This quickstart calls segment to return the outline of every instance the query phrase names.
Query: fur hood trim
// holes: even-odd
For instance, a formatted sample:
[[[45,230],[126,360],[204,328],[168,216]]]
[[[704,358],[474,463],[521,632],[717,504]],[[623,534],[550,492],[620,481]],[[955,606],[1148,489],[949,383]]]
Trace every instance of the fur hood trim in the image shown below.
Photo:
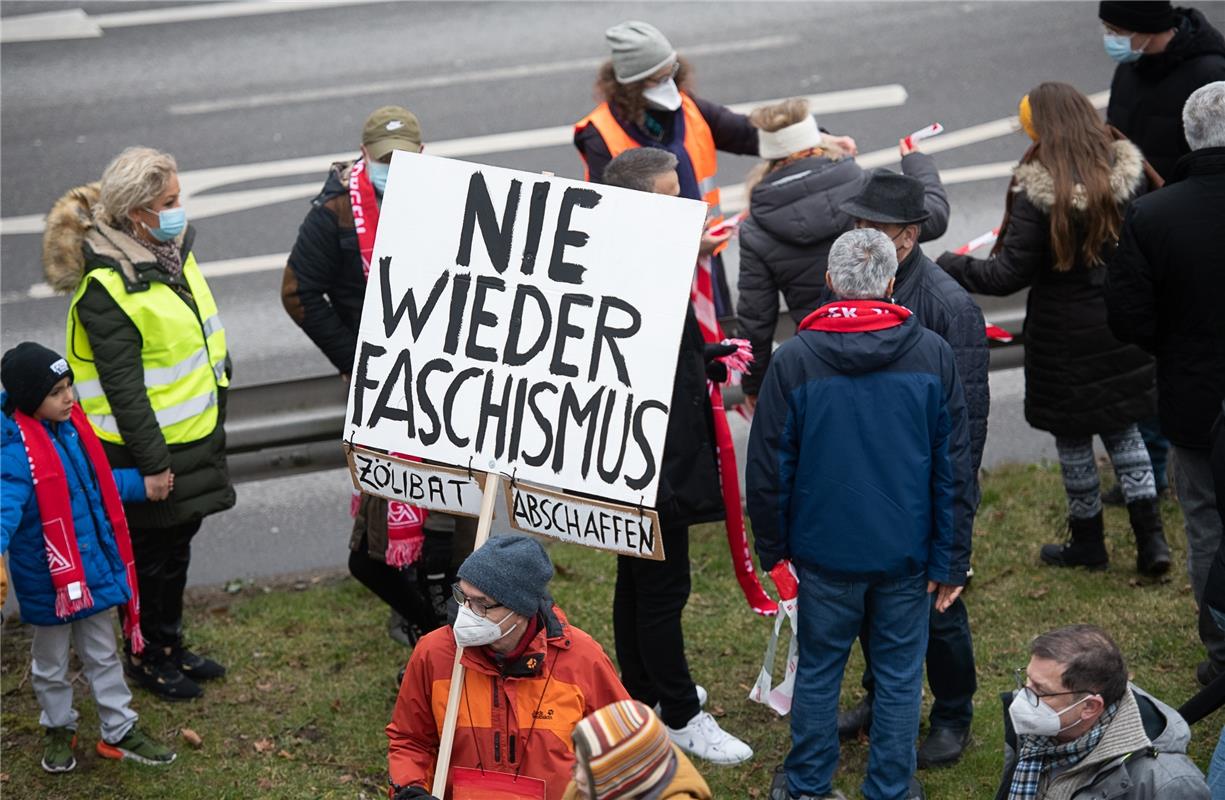
[[[1121,204],[1135,196],[1144,179],[1144,161],[1140,150],[1129,140],[1117,140],[1112,143],[1115,156],[1110,175],[1110,185],[1116,201]],[[1048,169],[1036,159],[1015,166],[1013,192],[1024,192],[1032,203],[1044,212],[1049,212],[1055,201],[1054,179]],[[1077,183],[1073,190],[1072,207],[1078,211],[1085,211],[1088,205],[1083,185]]]
[[[60,293],[73,293],[84,276],[88,257],[91,265],[105,263],[119,269],[129,284],[138,283],[137,268],[156,264],[156,257],[135,238],[100,220],[97,211],[100,194],[100,184],[96,182],[72,189],[59,199],[48,214],[44,233],[42,258],[45,275],[50,286]]]

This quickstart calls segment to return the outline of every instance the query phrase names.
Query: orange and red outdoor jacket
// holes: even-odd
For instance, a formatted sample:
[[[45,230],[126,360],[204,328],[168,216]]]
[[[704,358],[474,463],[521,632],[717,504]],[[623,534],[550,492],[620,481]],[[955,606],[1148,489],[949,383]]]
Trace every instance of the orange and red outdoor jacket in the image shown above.
[[[570,625],[556,605],[544,616],[543,625],[521,656],[499,667],[488,647],[466,647],[462,658],[465,674],[450,765],[532,777],[546,782],[546,800],[561,799],[569,782],[573,756],[571,733],[582,718],[606,705],[629,697],[608,657],[599,644],[586,633]],[[450,626],[444,626],[424,636],[413,650],[387,732],[389,740],[389,772],[392,785],[431,787],[444,719],[456,646]]]

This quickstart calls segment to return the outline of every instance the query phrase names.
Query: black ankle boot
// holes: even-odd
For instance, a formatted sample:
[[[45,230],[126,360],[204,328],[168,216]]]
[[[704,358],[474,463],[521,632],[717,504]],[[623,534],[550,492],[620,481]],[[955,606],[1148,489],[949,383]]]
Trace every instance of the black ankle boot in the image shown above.
[[[1158,500],[1152,498],[1132,502],[1127,505],[1131,526],[1137,543],[1137,571],[1144,575],[1151,576],[1162,575],[1168,571],[1171,563],[1169,547],[1165,539]]]
[[[1058,567],[1084,567],[1091,570],[1102,570],[1108,566],[1108,555],[1104,542],[1104,533],[1102,511],[1090,518],[1068,518],[1069,540],[1063,544],[1047,544],[1042,546],[1040,556],[1043,562]]]

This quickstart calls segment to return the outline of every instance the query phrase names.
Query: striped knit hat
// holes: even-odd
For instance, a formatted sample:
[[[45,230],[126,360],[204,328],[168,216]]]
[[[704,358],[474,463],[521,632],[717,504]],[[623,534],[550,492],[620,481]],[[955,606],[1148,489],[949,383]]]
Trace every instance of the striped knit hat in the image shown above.
[[[593,797],[597,800],[612,800],[616,798],[656,798],[666,786],[676,772],[676,759],[669,739],[661,722],[647,706],[635,700],[625,700],[608,705],[585,718],[576,727],[573,738],[580,761],[587,765]]]

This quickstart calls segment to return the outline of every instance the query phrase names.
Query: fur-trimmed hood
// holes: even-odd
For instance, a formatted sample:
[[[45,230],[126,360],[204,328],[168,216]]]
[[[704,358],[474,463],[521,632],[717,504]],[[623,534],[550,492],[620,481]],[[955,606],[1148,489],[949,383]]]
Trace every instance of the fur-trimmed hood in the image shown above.
[[[1110,175],[1110,185],[1116,201],[1122,205],[1137,194],[1145,179],[1144,160],[1140,150],[1130,141],[1123,139],[1112,142],[1114,160]],[[1055,203],[1055,190],[1053,177],[1047,168],[1037,159],[1017,165],[1013,170],[1014,176],[1012,191],[1025,193],[1030,201],[1043,212],[1049,213]],[[1083,185],[1077,183],[1073,189],[1072,208],[1082,212],[1086,210],[1087,202]]]
[[[50,286],[58,292],[69,293],[75,291],[85,273],[87,265],[105,264],[119,269],[129,285],[141,282],[140,271],[158,265],[155,255],[130,235],[102,221],[97,211],[100,197],[100,184],[96,182],[71,189],[55,203],[47,217],[43,240],[42,258],[45,275]],[[182,246],[191,229],[189,227],[176,241]]]

